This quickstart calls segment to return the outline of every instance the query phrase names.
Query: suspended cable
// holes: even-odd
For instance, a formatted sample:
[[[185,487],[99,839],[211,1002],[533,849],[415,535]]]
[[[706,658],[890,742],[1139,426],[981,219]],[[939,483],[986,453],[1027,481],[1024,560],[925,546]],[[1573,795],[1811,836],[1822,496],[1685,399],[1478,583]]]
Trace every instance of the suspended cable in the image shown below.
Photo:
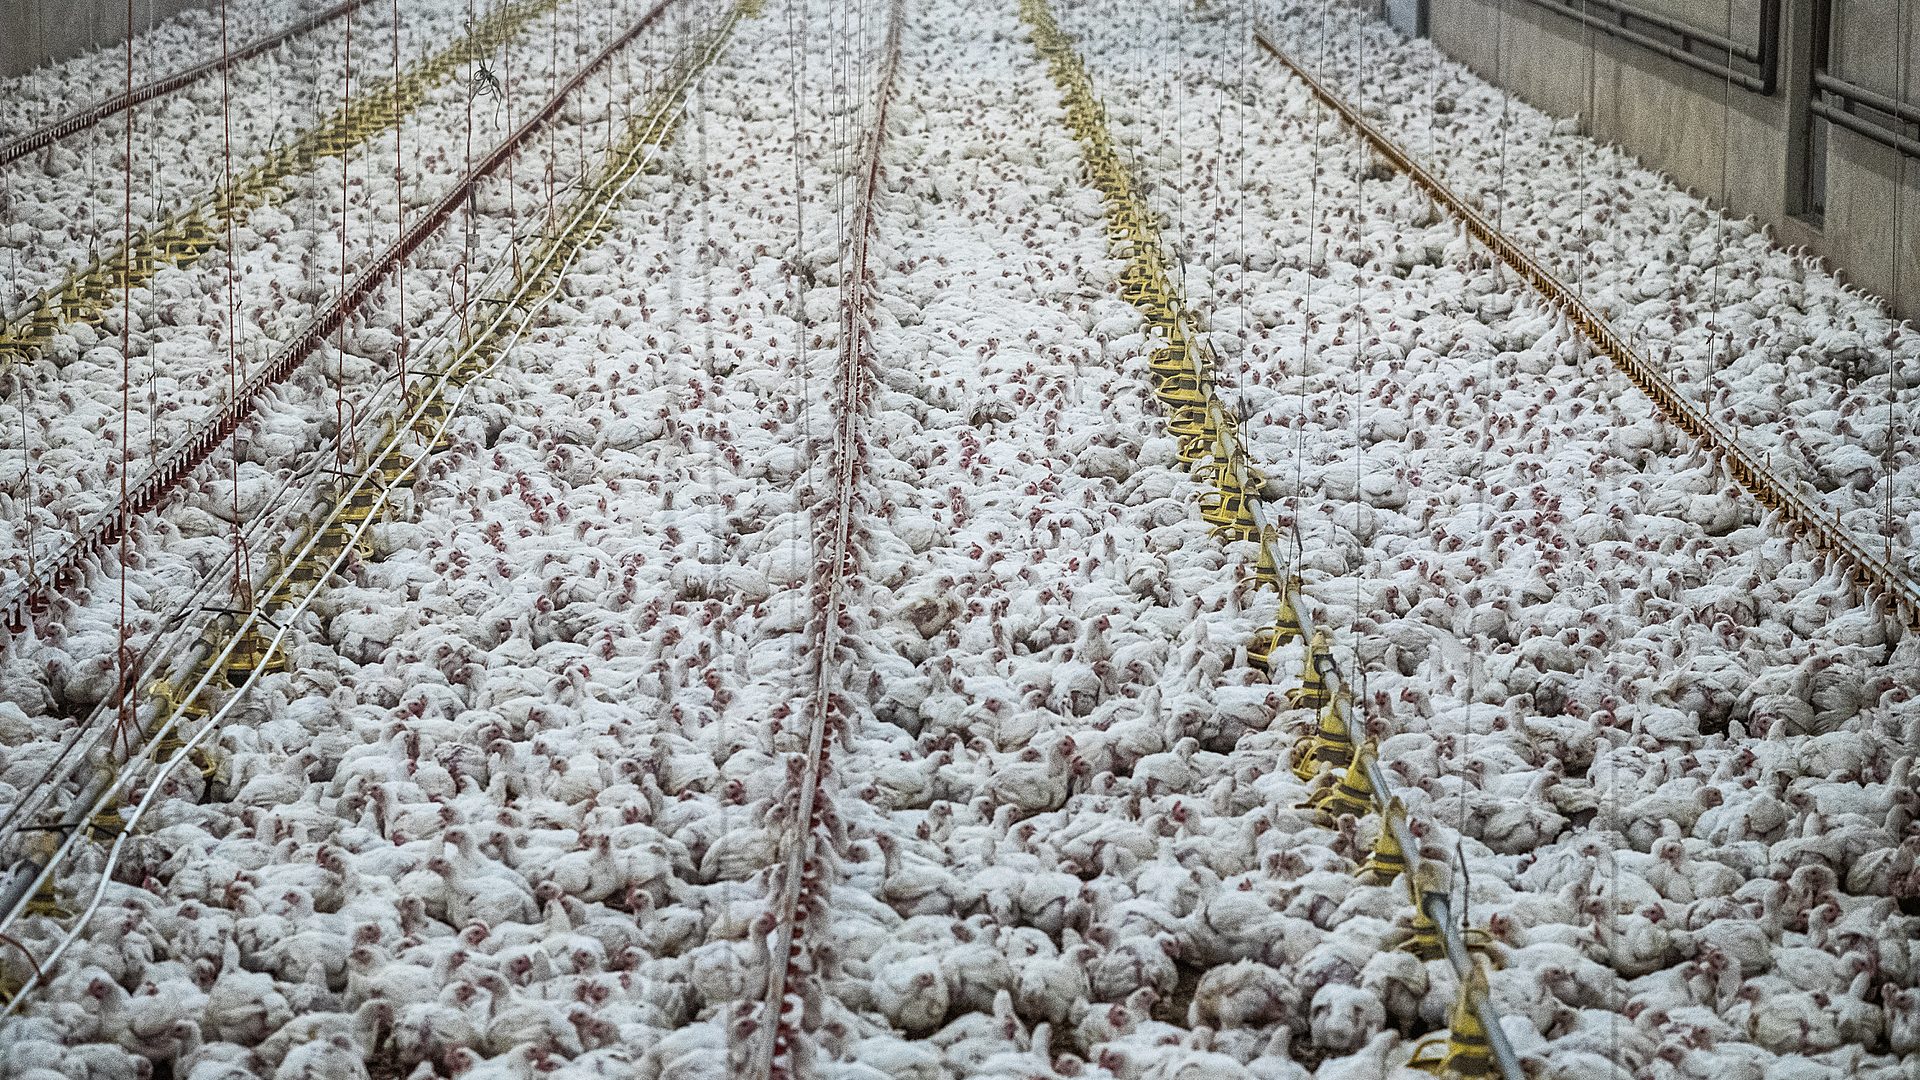
[[[1294,565],[1299,566],[1304,558],[1304,533],[1300,524],[1303,495],[1306,418],[1309,414],[1308,391],[1308,367],[1313,350],[1312,337],[1314,327],[1313,297],[1317,268],[1315,251],[1318,240],[1319,194],[1322,170],[1322,132],[1326,114],[1326,108],[1316,98],[1311,176],[1306,226],[1305,293],[1301,318],[1301,351],[1298,364],[1298,405],[1292,420],[1295,475],[1289,517],[1294,549]],[[1323,7],[1321,13],[1319,50],[1315,71],[1325,73],[1329,38],[1328,9]]]
[[[1727,0],[1725,27],[1727,42],[1727,57],[1722,91],[1722,119],[1719,206],[1713,209],[1715,226],[1716,260],[1709,273],[1710,306],[1707,321],[1708,338],[1706,360],[1708,370],[1703,389],[1704,406],[1711,412],[1715,392],[1721,383],[1720,365],[1715,362],[1715,350],[1719,342],[1721,326],[1720,291],[1722,265],[1726,257],[1725,226],[1729,210],[1728,195],[1729,182],[1731,91],[1735,58],[1733,48],[1733,0]],[[1732,334],[1728,329],[1725,344],[1725,361],[1731,363]]]
[[[408,393],[408,361],[409,339],[406,311],[406,260],[402,259],[395,265],[396,329],[395,359],[402,398]],[[396,108],[393,112],[395,206],[396,212],[396,238],[405,237],[407,230],[407,202],[404,184],[405,115],[403,110]],[[392,84],[397,94],[401,79],[400,48],[400,20],[397,0],[390,0]]]
[[[131,382],[131,264],[134,256],[132,223],[134,110],[126,110],[124,124],[121,340],[121,404],[119,480],[119,591],[116,659],[120,705],[116,733],[130,754],[136,742],[134,690],[130,683],[129,635],[127,621],[127,575],[132,524],[129,501]],[[134,0],[126,0],[125,88],[130,95],[133,85],[134,53]]]
[[[1882,454],[1882,471],[1885,490],[1883,520],[1886,560],[1892,564],[1894,549],[1893,500],[1896,477],[1893,453],[1901,444],[1896,407],[1902,375],[1898,344],[1902,322],[1898,308],[1901,296],[1903,222],[1902,217],[1904,195],[1907,185],[1908,155],[1900,154],[1897,158],[1893,203],[1890,251],[1891,277],[1887,367],[1887,431]],[[1895,38],[1897,46],[1895,97],[1898,101],[1910,101],[1909,72],[1913,28],[1908,18],[1906,0],[1897,0]]]
[[[1361,535],[1360,518],[1364,501],[1361,496],[1362,451],[1360,429],[1362,389],[1368,365],[1366,351],[1368,336],[1361,261],[1354,261],[1352,274],[1354,320],[1351,370],[1349,435],[1353,448],[1353,485],[1351,501],[1355,546],[1352,570],[1354,603],[1348,627],[1351,669],[1362,682],[1363,697],[1366,673],[1359,650],[1361,636],[1357,623],[1361,614],[1365,553],[1357,538]],[[1355,233],[1358,245],[1354,259],[1371,259],[1366,249],[1365,224],[1369,210],[1367,181],[1370,152],[1364,140],[1356,138],[1349,141],[1354,149],[1353,170],[1355,189]],[[1365,109],[1367,27],[1361,26],[1357,32],[1358,54],[1354,67],[1356,108]],[[1329,529],[1331,535],[1332,523],[1330,514]]]
[[[245,532],[241,516],[239,428],[237,424],[228,436],[228,455],[232,472],[231,498],[233,565],[232,591],[237,608],[252,607],[251,566],[246,554]],[[229,400],[237,399],[243,379],[240,370],[240,354],[237,338],[234,214],[228,212],[220,214],[225,228],[224,305]],[[223,197],[233,190],[231,112],[229,70],[228,1],[221,0],[219,7],[222,59],[220,70],[223,150],[221,190]]]
[[[348,445],[345,435],[348,429],[345,384],[346,337],[349,320],[341,319],[336,335],[337,350],[333,376],[333,386],[335,401],[335,429],[340,437],[335,440],[335,466],[343,466],[348,459]],[[339,238],[340,262],[337,274],[341,295],[347,290],[351,257],[349,247],[349,232],[351,160],[351,147],[343,146],[340,151],[341,187]],[[343,42],[343,84],[341,117],[351,116],[352,94],[352,24],[349,20]]]
[[[1587,45],[1583,58],[1584,101],[1586,136],[1578,139],[1580,158],[1578,170],[1579,187],[1577,228],[1578,240],[1576,247],[1579,260],[1576,273],[1575,294],[1583,302],[1587,300],[1585,287],[1588,273],[1593,261],[1592,243],[1587,233],[1589,170],[1593,152],[1592,134],[1597,128],[1594,112],[1597,95],[1596,91],[1597,33],[1588,23],[1587,8],[1588,0],[1581,0],[1581,22]]]

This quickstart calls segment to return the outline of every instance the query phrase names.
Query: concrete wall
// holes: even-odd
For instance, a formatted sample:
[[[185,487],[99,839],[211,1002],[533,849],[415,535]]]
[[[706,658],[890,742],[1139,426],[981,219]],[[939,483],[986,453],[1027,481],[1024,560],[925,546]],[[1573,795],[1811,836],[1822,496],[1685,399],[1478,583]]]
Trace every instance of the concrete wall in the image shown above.
[[[1382,0],[1383,13],[1388,23],[1405,34],[1412,36],[1427,34],[1427,29],[1423,23],[1424,9],[1420,0]]]
[[[44,64],[64,59],[100,46],[121,43],[126,37],[128,0],[0,0],[0,77],[22,74]],[[132,0],[134,26],[137,32],[191,7],[210,7],[215,0]]]
[[[1828,128],[1825,216],[1811,217],[1802,197],[1804,157],[1807,153],[1814,0],[1783,0],[1779,87],[1768,97],[1581,25],[1577,18],[1541,9],[1525,0],[1427,0],[1429,33],[1440,48],[1524,100],[1558,116],[1580,116],[1583,131],[1622,147],[1711,201],[1769,224],[1780,242],[1807,246],[1862,288],[1893,300],[1904,317],[1920,317],[1920,162],[1844,129]],[[1901,64],[1891,30],[1900,10],[1908,14],[1907,42],[1920,41],[1920,0],[1832,0],[1835,13],[1831,53],[1833,73],[1878,91],[1920,101],[1920,49]],[[1733,0],[1730,35],[1727,0],[1636,0],[1638,5],[1739,42],[1757,42],[1759,0]]]

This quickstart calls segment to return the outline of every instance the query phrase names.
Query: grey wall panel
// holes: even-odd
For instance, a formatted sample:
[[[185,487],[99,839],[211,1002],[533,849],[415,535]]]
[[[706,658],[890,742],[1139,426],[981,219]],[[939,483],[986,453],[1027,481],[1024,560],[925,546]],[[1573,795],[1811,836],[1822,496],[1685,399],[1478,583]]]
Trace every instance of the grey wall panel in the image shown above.
[[[1822,231],[1828,258],[1858,286],[1881,295],[1892,295],[1896,285],[1895,259],[1897,258],[1898,308],[1909,317],[1920,317],[1920,161],[1906,159],[1903,168],[1900,154],[1892,148],[1841,129],[1833,129],[1829,152],[1826,214]],[[1894,226],[1896,212],[1901,222],[1897,235]]]
[[[1760,0],[1688,0],[1634,0],[1635,6],[1707,32],[1724,36],[1731,36],[1734,40],[1752,43],[1759,20]]]
[[[1837,128],[1828,138],[1825,218],[1816,222],[1801,219],[1799,158],[1808,137],[1805,121],[1814,0],[1787,0],[1783,18],[1780,86],[1773,95],[1756,94],[1632,44],[1582,27],[1577,20],[1513,0],[1473,0],[1431,0],[1429,31],[1439,48],[1523,100],[1557,116],[1580,116],[1582,130],[1625,150],[1716,204],[1767,223],[1782,242],[1806,245],[1862,288],[1892,299],[1903,316],[1920,317],[1920,161]],[[1896,84],[1895,35],[1887,32],[1903,2],[1914,25],[1906,40],[1920,42],[1920,0],[1832,0],[1838,8],[1833,66],[1858,83],[1890,93]],[[1716,33],[1726,30],[1726,0],[1662,0],[1658,9]],[[1752,41],[1759,0],[1734,0],[1736,40]],[[1920,55],[1906,60],[1906,101],[1920,99]],[[1901,260],[1895,297],[1895,253]],[[1634,0],[1651,10],[1655,0]]]
[[[95,48],[124,42],[126,34],[128,0],[0,0],[0,76],[21,75],[39,66],[64,59]],[[212,7],[215,0],[133,0],[135,33],[186,9]]]
[[[1874,91],[1911,100],[1915,100],[1916,68],[1920,68],[1920,0],[1833,0],[1833,24],[1831,73]],[[1904,7],[1908,26],[1904,36],[1910,47],[1903,63],[1897,52],[1897,36],[1890,31]],[[1901,93],[1894,88],[1903,75],[1906,81]]]
[[[1425,34],[1423,0],[1383,0],[1383,13],[1388,23],[1403,33],[1411,36]]]

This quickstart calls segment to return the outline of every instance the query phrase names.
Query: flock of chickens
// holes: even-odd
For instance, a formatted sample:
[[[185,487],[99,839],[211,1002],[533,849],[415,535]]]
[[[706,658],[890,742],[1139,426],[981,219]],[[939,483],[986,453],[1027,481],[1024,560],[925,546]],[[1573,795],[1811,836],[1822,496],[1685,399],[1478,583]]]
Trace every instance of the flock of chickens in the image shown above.
[[[1570,284],[1715,417],[1877,551],[1886,542],[1910,575],[1920,572],[1920,441],[1920,390],[1911,374],[1920,360],[1920,334],[1892,319],[1879,299],[1848,288],[1800,252],[1778,246],[1754,222],[1724,216],[1619,150],[1573,133],[1577,123],[1542,115],[1446,59],[1427,42],[1409,43],[1387,28],[1338,8],[1283,5],[1269,11],[1299,59],[1371,115],[1456,190],[1468,192],[1534,255]],[[1742,181],[1736,176],[1701,194],[1723,203]],[[1739,108],[1739,90],[1728,89],[1730,108]]]
[[[231,268],[224,220],[201,208],[216,248],[202,255],[160,260],[150,278],[132,283],[130,326],[115,285],[99,318],[67,320],[39,354],[0,376],[7,389],[0,420],[19,452],[0,461],[0,504],[10,528],[0,532],[0,581],[17,582],[91,516],[115,504],[120,482],[124,375],[125,446],[135,484],[152,460],[187,439],[231,394],[234,386],[288,343],[352,274],[375,261],[403,226],[457,183],[468,168],[550,98],[565,79],[653,5],[636,0],[608,4],[518,5],[521,47],[492,61],[491,77],[448,71],[393,126],[354,130],[310,169],[280,173],[266,160],[344,113],[450,48],[476,23],[466,3],[405,4],[397,36],[385,6],[376,4],[230,70],[226,112],[218,77],[133,110],[132,197],[127,199],[126,125],[110,119],[10,166],[3,200],[9,265],[0,302],[10,317],[78,272],[112,261],[127,230],[137,237],[168,224],[221,188],[259,195],[233,218]],[[405,307],[409,325],[432,328],[510,245],[512,236],[531,234],[607,140],[611,86],[602,78],[580,89],[581,107],[556,126],[553,145],[476,194],[471,225],[442,231],[408,266]],[[356,414],[399,364],[398,308],[375,319],[355,319],[299,376],[274,390],[290,426],[246,433],[240,510],[253,511],[278,484],[273,471]],[[644,59],[623,77],[644,87],[665,46],[634,45]],[[26,78],[21,99],[59,92],[59,80]]]
[[[136,642],[152,641],[208,577],[224,573],[237,531],[256,556],[280,544],[274,533],[311,512],[316,489],[340,464],[335,444],[364,445],[400,387],[399,371],[444,363],[447,346],[513,278],[509,252],[536,237],[610,141],[609,127],[637,111],[684,35],[683,12],[629,45],[612,76],[589,80],[528,157],[480,182],[466,214],[426,240],[390,286],[283,382],[271,387],[216,460],[187,478],[180,501],[156,520],[134,522],[148,551],[168,554],[130,563],[127,620]],[[396,239],[404,219],[392,197],[396,139],[407,171],[407,213],[431,202],[554,92],[561,82],[650,6],[634,0],[623,11],[581,4],[530,23],[523,52],[491,59],[503,72],[492,91],[459,76],[442,81],[400,124],[319,163],[318,172],[258,185],[277,192],[235,221],[232,290],[219,248],[178,266],[161,265],[149,286],[131,290],[136,324],[128,328],[128,472],[134,481],[229,399],[234,386],[290,340],[338,289],[343,245],[350,271],[367,264]],[[13,531],[4,583],[10,587],[118,497],[121,460],[120,310],[116,305],[96,322],[66,322],[34,365],[15,370],[13,390],[0,405],[21,452],[0,456],[7,482],[0,495]],[[119,609],[117,582],[96,582],[59,601],[74,617],[54,621],[35,649],[16,649],[0,661],[25,717],[51,739],[112,690]],[[413,55],[443,51],[466,23],[465,5],[450,5],[436,37],[400,36]],[[206,193],[190,177],[151,189],[161,219]],[[49,281],[105,256],[71,244],[46,262]],[[187,132],[157,126],[134,151],[138,162]],[[391,29],[355,23],[356,50],[390,41]],[[23,778],[37,775],[48,754],[23,748],[13,761]],[[323,125],[338,104],[315,99],[311,110]],[[236,97],[252,76],[242,64],[233,71]],[[340,27],[330,61],[338,65],[348,28]],[[402,313],[416,330],[403,345],[397,331]],[[211,153],[220,150],[216,96]],[[368,77],[376,94],[389,64]],[[234,315],[229,363],[228,296]],[[315,118],[281,116],[283,127]],[[244,173],[237,135],[235,177]],[[118,172],[104,186],[119,196]],[[83,231],[78,217],[60,230]]]
[[[796,0],[756,7],[693,87],[669,148],[493,377],[474,384],[430,470],[292,629],[286,672],[265,677],[219,733],[219,770],[156,805],[84,936],[0,1027],[0,1078],[729,1077],[750,1074],[777,925],[775,866],[794,829],[812,693],[834,703],[823,785],[828,907],[809,912],[794,1072],[844,1078],[1368,1079],[1398,1076],[1420,1038],[1444,1033],[1460,984],[1450,964],[1409,953],[1406,887],[1361,873],[1378,821],[1313,814],[1288,752],[1313,716],[1286,703],[1304,650],[1276,652],[1271,682],[1246,663],[1244,645],[1273,615],[1242,579],[1252,548],[1209,537],[1148,385],[1140,317],[1119,295],[1100,201],[1015,5],[910,0],[872,222],[864,413],[836,446],[845,261],[888,6]],[[1432,851],[1486,954],[1506,1036],[1539,1077],[1906,1077],[1920,1062],[1915,644],[1760,519],[1749,500],[1407,186],[1375,163],[1250,43],[1251,7],[1059,3],[1206,328],[1289,550],[1411,816],[1460,842]],[[452,307],[464,235],[445,234],[408,268],[405,323],[391,294],[249,427],[239,486],[226,463],[140,535],[134,606],[148,636],[229,541],[231,499],[255,514],[300,489],[337,425],[334,378],[367,395]],[[71,722],[111,686],[104,584],[52,639],[14,638],[0,669],[0,807],[18,801]],[[547,189],[592,169],[608,112],[655,91],[667,53],[727,10],[714,2],[678,11],[475,206],[475,275],[538,225]],[[239,240],[244,344],[288,334],[339,270],[340,175],[308,182]],[[500,103],[455,80],[402,129],[408,149],[462,138],[471,101],[478,146],[641,12],[571,1],[499,56]],[[1273,34],[1305,55],[1361,56],[1369,99],[1417,110],[1412,88],[1442,85],[1465,133],[1502,120],[1498,95],[1359,18],[1269,11]],[[225,357],[224,268],[216,254],[171,279],[180,313],[143,350]],[[837,499],[853,500],[848,611],[815,688],[820,532]],[[348,193],[349,263],[391,241],[391,141]],[[1708,213],[1618,162],[1613,182],[1660,196],[1619,204],[1613,242],[1660,235],[1670,206]],[[1509,224],[1569,229],[1568,183],[1543,171],[1511,179]],[[67,922],[32,914],[10,927],[0,984],[59,942]],[[1871,356],[1888,356],[1862,300],[1796,271]],[[409,206],[461,171],[463,153],[407,152]],[[1825,376],[1753,321],[1755,364],[1795,365],[1807,401]],[[1723,360],[1714,392],[1755,420],[1781,414]],[[1726,223],[1728,276],[1785,265]],[[1792,408],[1814,473],[1844,433]],[[32,373],[35,402],[75,388],[78,360]],[[1692,318],[1711,290],[1676,269],[1671,318]],[[1897,479],[1898,453],[1853,491],[1860,515]],[[404,16],[451,36],[464,14],[449,1]],[[1704,362],[1703,330],[1675,335],[1675,370]],[[856,491],[837,491],[829,469],[847,452],[865,460]],[[22,161],[14,193],[56,184]],[[1489,164],[1462,140],[1451,170]],[[218,361],[178,385],[224,384]],[[1548,129],[1516,107],[1515,137]],[[167,309],[162,278],[136,310]]]

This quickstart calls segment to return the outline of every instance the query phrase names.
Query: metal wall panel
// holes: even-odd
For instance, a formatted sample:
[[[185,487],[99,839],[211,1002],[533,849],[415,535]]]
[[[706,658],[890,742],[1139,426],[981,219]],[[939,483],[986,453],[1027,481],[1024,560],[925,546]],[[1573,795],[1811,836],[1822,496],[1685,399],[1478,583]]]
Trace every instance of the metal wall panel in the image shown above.
[[[97,48],[122,43],[126,38],[127,0],[0,0],[0,76],[9,77]],[[136,34],[186,9],[213,7],[214,0],[133,0]]]

